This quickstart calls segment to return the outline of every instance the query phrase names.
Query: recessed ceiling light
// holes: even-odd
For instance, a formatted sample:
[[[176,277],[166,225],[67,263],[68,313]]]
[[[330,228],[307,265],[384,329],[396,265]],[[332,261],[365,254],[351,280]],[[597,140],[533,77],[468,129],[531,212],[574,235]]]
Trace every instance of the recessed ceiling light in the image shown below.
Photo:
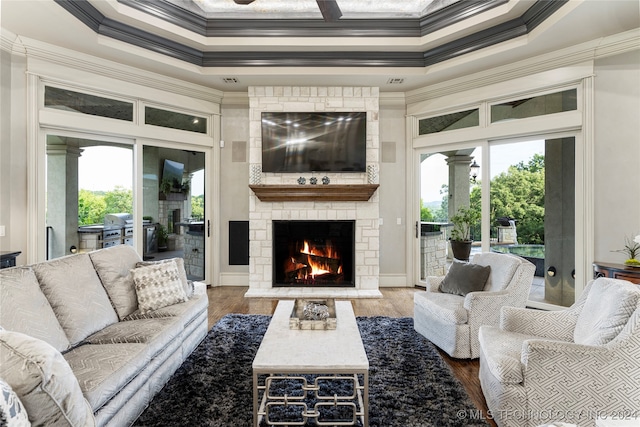
[[[231,83],[229,84],[238,83],[238,79],[233,77],[224,77],[226,78],[222,78],[225,83]]]
[[[404,78],[389,78],[387,82],[387,84],[401,84],[404,82]]]

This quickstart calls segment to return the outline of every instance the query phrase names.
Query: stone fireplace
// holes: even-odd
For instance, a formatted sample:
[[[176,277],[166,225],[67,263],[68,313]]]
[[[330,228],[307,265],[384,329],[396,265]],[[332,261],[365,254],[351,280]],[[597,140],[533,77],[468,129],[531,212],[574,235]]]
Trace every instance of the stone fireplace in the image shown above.
[[[274,287],[298,286],[303,287],[355,287],[354,254],[355,250],[354,221],[273,221],[273,273],[272,278]]]
[[[376,189],[365,197],[353,197],[352,191],[376,184],[379,165],[379,147],[378,88],[366,87],[249,87],[250,107],[249,176],[251,187],[268,187],[270,198],[259,198],[254,191],[250,191],[249,212],[249,288],[246,297],[293,298],[303,297],[368,298],[381,297],[379,286],[379,201]],[[367,173],[261,173],[261,114],[265,111],[367,111]],[[289,265],[290,273],[297,269],[303,279],[290,280],[286,284],[277,276],[275,259],[289,254],[289,243],[283,243],[274,236],[275,223],[291,223],[321,221],[332,224],[347,222],[352,224],[352,249],[348,249],[351,260],[344,260],[340,273],[338,267],[329,268],[330,273],[314,283],[307,273],[308,267]],[[308,261],[302,247],[302,254],[294,255],[299,265]],[[331,256],[318,255],[331,263],[335,263]],[[305,178],[306,184],[297,184],[300,177]],[[328,178],[329,184],[321,184],[324,177]],[[317,180],[316,186],[309,183]]]

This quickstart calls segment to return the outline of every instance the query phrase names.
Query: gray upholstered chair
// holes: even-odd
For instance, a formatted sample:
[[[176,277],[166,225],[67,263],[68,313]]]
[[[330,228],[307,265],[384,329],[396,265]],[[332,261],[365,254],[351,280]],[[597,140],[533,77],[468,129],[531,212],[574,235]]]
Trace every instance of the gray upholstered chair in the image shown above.
[[[499,327],[486,326],[480,327],[480,382],[489,409],[499,427],[519,427],[534,426],[558,420],[584,427],[593,427],[597,416],[637,416],[640,405],[640,286],[622,280],[601,278],[590,282],[577,302],[568,309],[557,311],[546,311],[503,307]]]
[[[414,329],[424,336],[452,357],[469,359],[479,357],[478,331],[481,325],[498,325],[501,306],[525,307],[535,269],[534,265],[528,261],[515,255],[488,252],[474,255],[470,264],[475,267],[490,266],[490,273],[488,279],[480,284],[480,291],[472,291],[464,295],[441,292],[440,286],[445,278],[449,278],[456,265],[452,265],[447,276],[431,276],[427,278],[426,290],[414,293]]]

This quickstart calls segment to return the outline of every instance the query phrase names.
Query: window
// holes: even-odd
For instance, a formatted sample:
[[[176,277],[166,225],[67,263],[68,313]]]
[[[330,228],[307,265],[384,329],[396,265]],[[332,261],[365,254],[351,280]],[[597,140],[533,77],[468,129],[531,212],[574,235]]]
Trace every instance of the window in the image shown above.
[[[145,124],[158,126],[206,134],[207,132],[207,119],[203,117],[180,113],[147,106],[145,109]]]
[[[532,117],[568,111],[572,111],[577,110],[577,89],[571,89],[571,90],[515,100],[491,106],[491,122],[494,123],[502,121]]]
[[[479,109],[472,109],[474,110],[469,110],[452,113],[434,117],[419,120],[418,125],[418,134],[423,135],[458,129],[479,126]]]
[[[46,86],[44,103],[45,107],[91,115],[105,117],[120,120],[133,121],[133,103],[92,95],[54,87]]]

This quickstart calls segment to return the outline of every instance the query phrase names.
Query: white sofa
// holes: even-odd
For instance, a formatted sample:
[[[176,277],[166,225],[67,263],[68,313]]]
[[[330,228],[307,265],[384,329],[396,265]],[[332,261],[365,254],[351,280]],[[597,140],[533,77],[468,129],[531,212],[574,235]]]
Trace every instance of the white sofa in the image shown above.
[[[499,427],[520,427],[535,426],[555,421],[562,421],[583,427],[594,427],[598,416],[619,419],[638,416],[640,408],[640,286],[622,280],[601,278],[589,283],[578,300],[568,310],[548,311],[507,307],[503,308],[499,327],[485,326],[480,327],[480,382],[489,409]],[[618,425],[639,425],[629,421]]]
[[[73,255],[28,266],[0,270],[0,385],[12,389],[28,416],[32,425],[61,426],[126,426],[132,424],[170,377],[208,333],[208,301],[205,284],[188,282],[181,258],[144,264],[134,249],[126,244],[88,253]]]
[[[447,276],[428,276],[426,290],[414,294],[414,329],[424,336],[452,357],[466,359],[479,357],[478,331],[481,325],[498,325],[500,308],[504,306],[524,307],[527,301],[535,270],[535,266],[528,261],[515,255],[487,252],[474,255],[468,268],[489,267],[490,271],[488,280],[479,282],[479,290],[469,292],[464,295],[441,292],[441,285],[446,277],[451,278],[451,267]],[[476,278],[470,277],[469,282]]]

